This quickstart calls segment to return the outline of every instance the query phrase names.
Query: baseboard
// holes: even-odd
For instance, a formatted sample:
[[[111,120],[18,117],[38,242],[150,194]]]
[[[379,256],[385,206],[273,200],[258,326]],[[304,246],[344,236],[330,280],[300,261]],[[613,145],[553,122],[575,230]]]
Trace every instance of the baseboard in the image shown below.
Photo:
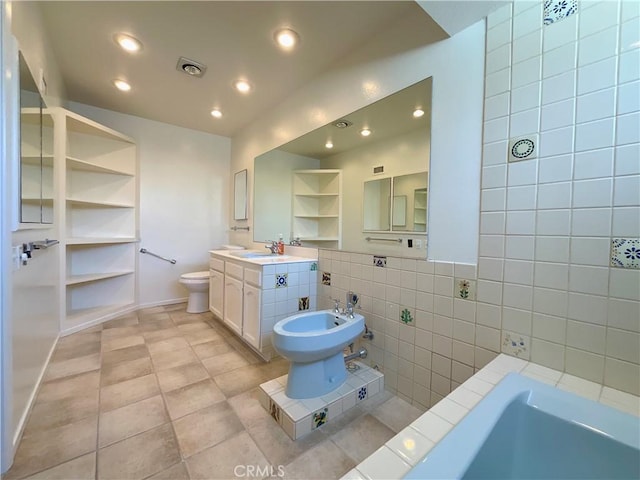
[[[186,303],[188,301],[188,297],[182,297],[184,298],[179,298],[167,300],[156,302],[151,302],[144,304],[139,304],[137,308],[138,309],[150,308],[160,306],[170,305],[182,303]]]

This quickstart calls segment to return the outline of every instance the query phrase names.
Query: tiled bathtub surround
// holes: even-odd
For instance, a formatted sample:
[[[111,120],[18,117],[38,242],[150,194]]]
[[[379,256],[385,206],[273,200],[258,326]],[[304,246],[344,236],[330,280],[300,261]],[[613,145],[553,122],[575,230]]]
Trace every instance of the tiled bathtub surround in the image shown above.
[[[611,388],[529,362],[504,355],[500,355],[441,401],[390,440],[382,447],[342,478],[350,480],[361,480],[379,478],[401,478],[412,468],[451,430],[466,416],[468,412],[510,372],[518,372],[533,379],[599,402],[635,416],[640,416],[640,398]]]
[[[361,402],[376,395],[384,390],[384,377],[382,373],[359,362],[352,362],[352,368],[348,370],[347,381],[335,391],[321,397],[301,400],[292,399],[286,396],[285,391],[287,375],[283,376],[260,385],[259,398],[262,405],[293,440],[303,437],[326,423],[334,421],[341,415],[354,407]]]
[[[637,395],[640,391],[640,270],[631,268],[631,261],[612,266],[611,241],[617,239],[632,239],[640,237],[640,78],[638,41],[639,1],[578,1],[575,13],[570,0],[560,9],[557,1],[516,2],[492,13],[487,20],[486,84],[485,97],[485,135],[483,149],[480,235],[478,268],[477,323],[501,331],[503,353],[515,348],[504,336],[524,341],[520,357]],[[539,134],[538,159],[507,163],[509,138]],[[557,15],[547,22],[555,8]]]

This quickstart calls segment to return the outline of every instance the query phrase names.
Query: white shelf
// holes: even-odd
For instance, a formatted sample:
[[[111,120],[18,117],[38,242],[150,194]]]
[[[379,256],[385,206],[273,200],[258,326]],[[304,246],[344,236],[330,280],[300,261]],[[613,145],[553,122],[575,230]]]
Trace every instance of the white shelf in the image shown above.
[[[135,208],[135,205],[118,203],[87,200],[67,198],[66,200],[68,204],[70,204],[75,207],[82,208]]]
[[[335,197],[339,197],[339,193],[295,193],[296,196],[301,197],[316,198]]]
[[[135,273],[135,270],[126,270],[128,271],[95,273],[91,274],[74,275],[67,278],[66,285],[74,285],[102,280]]]
[[[126,309],[130,308],[134,305],[133,301],[128,303],[113,304],[106,306],[100,306],[88,308],[72,310],[67,310],[67,321],[71,324],[78,325],[106,317],[111,317]]]
[[[68,170],[84,171],[98,173],[117,174],[115,175],[135,176],[128,172],[123,171],[106,167],[87,161],[71,157],[67,157],[66,161]]]
[[[69,246],[78,245],[95,245],[104,244],[106,245],[111,244],[134,243],[139,241],[139,239],[132,237],[71,237],[66,240],[66,244]]]
[[[324,218],[339,218],[338,214],[334,215],[327,215],[299,214],[295,214],[294,217],[299,218],[319,219]]]

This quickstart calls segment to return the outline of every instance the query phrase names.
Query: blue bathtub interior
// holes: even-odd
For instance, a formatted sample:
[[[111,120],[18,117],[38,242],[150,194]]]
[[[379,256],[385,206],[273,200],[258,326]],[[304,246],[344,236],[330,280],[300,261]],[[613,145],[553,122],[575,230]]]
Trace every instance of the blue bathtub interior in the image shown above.
[[[456,478],[479,479],[640,479],[640,420],[636,417],[516,374],[509,374],[419,463],[407,474],[406,479]]]

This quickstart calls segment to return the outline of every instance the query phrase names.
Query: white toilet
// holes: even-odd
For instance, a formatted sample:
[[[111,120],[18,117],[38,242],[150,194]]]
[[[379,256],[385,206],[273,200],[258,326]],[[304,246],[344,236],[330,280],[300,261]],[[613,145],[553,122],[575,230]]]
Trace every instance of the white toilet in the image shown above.
[[[199,271],[201,272],[186,273],[181,275],[179,282],[186,287],[189,292],[188,303],[186,311],[189,313],[202,313],[209,310],[208,300],[209,282],[209,271]]]

